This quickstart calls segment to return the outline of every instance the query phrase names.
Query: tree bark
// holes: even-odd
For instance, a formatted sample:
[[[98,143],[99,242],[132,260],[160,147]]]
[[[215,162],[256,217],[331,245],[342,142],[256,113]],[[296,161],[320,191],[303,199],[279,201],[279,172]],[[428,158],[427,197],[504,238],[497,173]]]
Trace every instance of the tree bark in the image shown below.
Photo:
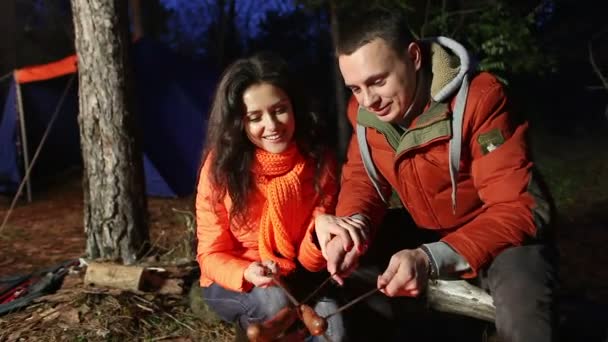
[[[79,120],[84,169],[84,226],[87,237],[86,250],[89,258],[119,261],[131,265],[145,250],[149,237],[147,225],[147,206],[143,173],[142,153],[138,144],[130,70],[128,66],[128,2],[121,0],[72,0],[72,4],[79,69]]]

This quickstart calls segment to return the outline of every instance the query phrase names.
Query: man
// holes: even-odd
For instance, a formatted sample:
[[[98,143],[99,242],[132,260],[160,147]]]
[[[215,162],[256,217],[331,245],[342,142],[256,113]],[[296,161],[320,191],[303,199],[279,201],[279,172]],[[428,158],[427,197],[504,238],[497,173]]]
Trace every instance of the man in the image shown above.
[[[414,41],[400,11],[372,10],[359,13],[355,11],[339,17],[336,45],[339,66],[346,85],[353,93],[348,109],[349,120],[355,129],[342,172],[341,190],[335,216],[325,215],[317,217],[316,227],[318,242],[328,262],[328,270],[340,284],[357,266],[359,259],[375,240],[392,191],[396,193],[418,228],[432,230],[440,239],[411,249],[405,248],[392,255],[386,269],[377,279],[377,285],[386,296],[417,296],[424,291],[429,278],[452,279],[476,279],[492,294],[496,308],[496,326],[499,337],[506,341],[554,341],[554,295],[556,283],[555,249],[545,241],[550,217],[550,204],[539,189],[525,139],[528,124],[515,121],[502,86],[489,72],[474,74],[470,59],[465,49],[455,41],[442,37],[426,41]]]

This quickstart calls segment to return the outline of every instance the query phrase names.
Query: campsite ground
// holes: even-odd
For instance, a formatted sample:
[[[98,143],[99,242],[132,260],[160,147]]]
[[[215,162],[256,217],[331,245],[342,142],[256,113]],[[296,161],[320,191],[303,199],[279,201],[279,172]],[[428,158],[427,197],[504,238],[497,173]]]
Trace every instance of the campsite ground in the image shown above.
[[[558,205],[559,217],[557,239],[561,255],[561,275],[564,293],[608,306],[608,271],[604,268],[608,263],[608,210],[608,138],[601,135],[582,135],[574,139],[560,139],[547,137],[537,144],[538,165],[548,181]],[[193,316],[184,301],[177,299],[171,304],[159,298],[145,298],[148,304],[142,305],[119,294],[111,301],[107,295],[101,299],[96,295],[80,293],[79,297],[75,295],[61,310],[74,314],[71,319],[56,315],[63,325],[51,324],[49,309],[40,303],[27,310],[0,317],[0,341],[23,339],[63,340],[63,336],[71,336],[69,340],[119,340],[132,338],[154,340],[231,340],[233,332],[229,327],[215,323],[209,324]],[[54,184],[41,193],[36,193],[32,204],[20,203],[14,210],[6,228],[0,234],[0,277],[25,273],[54,265],[63,260],[83,256],[85,241],[82,225],[82,195],[80,178],[76,171],[68,181]],[[152,241],[166,254],[182,243],[187,233],[182,218],[174,210],[192,210],[192,198],[171,199],[149,198],[149,206]],[[10,198],[0,197],[0,218],[4,218],[10,202]],[[34,326],[25,324],[32,319],[43,323]],[[160,310],[166,315],[152,318]],[[115,317],[129,318],[126,325],[124,318],[121,323]],[[103,311],[115,318],[104,317]]]

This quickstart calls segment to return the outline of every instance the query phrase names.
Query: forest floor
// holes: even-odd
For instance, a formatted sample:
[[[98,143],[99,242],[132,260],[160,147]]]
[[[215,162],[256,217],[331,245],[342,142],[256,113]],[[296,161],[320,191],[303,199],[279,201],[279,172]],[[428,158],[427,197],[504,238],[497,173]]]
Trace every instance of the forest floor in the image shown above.
[[[138,295],[121,292],[104,293],[87,290],[82,283],[82,274],[72,274],[67,276],[62,288],[57,294],[21,310],[0,317],[0,341],[206,341],[234,341],[234,328],[191,310],[188,296],[162,296],[151,294]],[[545,139],[539,143],[536,153],[539,169],[546,179],[556,200],[559,216],[557,231],[557,243],[561,254],[560,267],[563,294],[608,307],[608,253],[605,248],[608,244],[608,139],[604,135],[571,140],[559,139]],[[77,173],[66,181],[49,186],[42,192],[35,193],[33,203],[19,203],[12,213],[8,224],[0,234],[0,278],[27,273],[47,268],[69,259],[84,257],[85,237],[83,230],[83,201],[80,177]],[[184,252],[188,234],[183,212],[193,211],[193,199],[189,197],[176,199],[148,198],[151,238],[156,251],[164,258],[178,257]],[[11,199],[0,196],[0,219],[4,218]]]

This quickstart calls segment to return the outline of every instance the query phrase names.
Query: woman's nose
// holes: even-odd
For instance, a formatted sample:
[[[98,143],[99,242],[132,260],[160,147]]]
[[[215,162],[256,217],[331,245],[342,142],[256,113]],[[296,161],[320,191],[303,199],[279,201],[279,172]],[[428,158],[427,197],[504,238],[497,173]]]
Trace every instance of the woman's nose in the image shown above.
[[[269,113],[266,116],[265,124],[265,128],[268,130],[273,130],[277,128],[280,124],[276,116]]]

